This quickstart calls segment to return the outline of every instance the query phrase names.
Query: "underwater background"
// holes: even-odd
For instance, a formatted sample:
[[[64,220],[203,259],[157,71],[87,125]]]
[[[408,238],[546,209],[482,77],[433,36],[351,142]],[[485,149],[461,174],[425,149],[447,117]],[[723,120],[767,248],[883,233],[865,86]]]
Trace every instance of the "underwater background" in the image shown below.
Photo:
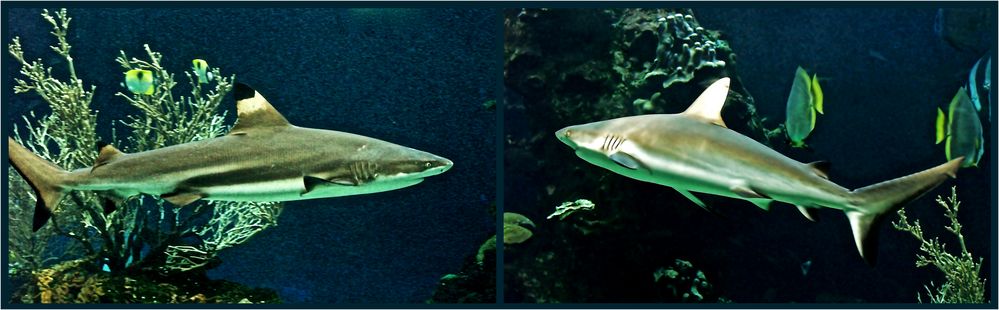
[[[956,91],[967,82],[969,71],[983,55],[995,55],[995,3],[961,11],[925,6],[914,8],[721,8],[716,6],[685,9],[506,9],[505,121],[505,211],[523,214],[537,224],[530,240],[505,246],[505,299],[509,302],[845,302],[916,303],[918,293],[926,300],[924,285],[944,283],[943,274],[931,267],[916,268],[919,241],[890,226],[899,216],[891,214],[880,228],[877,265],[869,267],[857,253],[847,219],[840,210],[820,209],[818,223],[807,222],[793,207],[779,202],[768,213],[745,201],[702,194],[697,196],[720,211],[720,217],[704,211],[670,188],[626,178],[585,162],[554,137],[555,131],[566,126],[644,113],[677,113],[685,109],[713,77],[732,76],[733,86],[723,118],[730,128],[765,142],[784,155],[801,162],[831,161],[830,180],[852,190],[945,163],[943,144],[934,145],[934,122],[938,106],[945,109]],[[960,169],[957,176],[904,207],[910,219],[919,219],[927,236],[939,236],[953,254],[960,251],[955,238],[943,228],[949,221],[933,198],[948,195],[953,185],[962,204],[959,214],[969,252],[983,259],[980,276],[986,280],[985,300],[994,300],[995,226],[993,125],[983,118],[986,147],[978,167]],[[657,51],[656,18],[675,12],[692,15],[703,28],[716,31],[731,50],[724,70],[704,66],[688,83],[675,83],[658,94],[659,86],[637,87],[649,69],[640,67],[641,60],[651,61]],[[781,137],[766,135],[785,120],[785,107],[797,65],[819,76],[825,96],[825,109],[807,142],[812,150],[791,149]],[[592,210],[577,211],[564,219],[545,219],[559,204],[587,198],[597,206]],[[958,16],[945,21],[945,34],[935,30],[935,23],[944,13]],[[633,100],[651,98],[654,105],[646,112]]]
[[[190,71],[192,59],[201,58],[227,76],[234,74],[236,82],[249,84],[266,97],[293,125],[348,132],[388,141],[443,156],[455,162],[453,169],[413,187],[383,193],[286,203],[277,226],[264,230],[244,244],[222,251],[220,264],[208,271],[208,277],[274,290],[284,303],[422,303],[430,299],[442,275],[457,272],[487,238],[495,235],[495,111],[482,105],[496,98],[497,70],[501,63],[495,10],[467,9],[211,8],[69,8],[72,22],[68,36],[78,75],[86,85],[97,85],[92,107],[98,111],[98,136],[110,140],[113,124],[138,111],[113,93],[126,92],[122,69],[114,60],[121,49],[131,57],[144,57],[143,43],[163,54],[163,66],[178,74],[179,89],[186,87],[181,71]],[[49,33],[51,26],[40,17],[41,8],[6,8],[4,14],[4,44],[19,35],[28,59],[38,58],[62,71],[65,63],[48,47],[56,42]],[[46,104],[36,95],[13,94],[12,87],[20,65],[5,52],[3,58],[4,121],[23,126],[21,116],[33,111],[39,115],[48,114]],[[228,111],[227,125],[235,121],[235,105],[229,94],[219,107]],[[10,134],[11,124],[3,128]]]

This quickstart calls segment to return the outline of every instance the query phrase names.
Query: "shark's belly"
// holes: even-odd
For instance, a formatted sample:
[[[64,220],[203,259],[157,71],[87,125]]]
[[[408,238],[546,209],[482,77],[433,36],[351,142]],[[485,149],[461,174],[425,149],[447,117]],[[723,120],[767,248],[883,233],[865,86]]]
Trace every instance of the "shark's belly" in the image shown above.
[[[804,165],[785,158],[772,158],[767,166],[750,164],[736,160],[714,161],[704,158],[681,161],[636,148],[629,151],[639,154],[645,161],[646,169],[633,170],[618,166],[611,170],[631,178],[693,192],[705,193],[739,199],[756,199],[762,197],[753,197],[744,191],[748,189],[765,198],[803,206],[822,206],[838,208],[846,203],[847,193],[844,189],[816,175]]]

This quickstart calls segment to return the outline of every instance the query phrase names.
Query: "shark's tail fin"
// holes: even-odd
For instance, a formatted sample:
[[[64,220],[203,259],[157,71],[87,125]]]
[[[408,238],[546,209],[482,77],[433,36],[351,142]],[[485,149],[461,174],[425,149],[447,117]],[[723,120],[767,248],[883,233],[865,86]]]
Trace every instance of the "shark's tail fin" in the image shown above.
[[[851,225],[856,245],[860,254],[868,263],[873,265],[876,261],[877,255],[878,228],[886,215],[899,209],[906,204],[918,198],[941,183],[949,177],[954,178],[963,158],[957,158],[941,165],[913,174],[861,188],[853,191],[853,208],[845,211]]]
[[[51,162],[33,153],[8,136],[8,150],[9,162],[27,182],[34,191],[37,200],[33,220],[33,230],[37,231],[46,223],[66,192],[62,185],[69,172],[57,166]]]

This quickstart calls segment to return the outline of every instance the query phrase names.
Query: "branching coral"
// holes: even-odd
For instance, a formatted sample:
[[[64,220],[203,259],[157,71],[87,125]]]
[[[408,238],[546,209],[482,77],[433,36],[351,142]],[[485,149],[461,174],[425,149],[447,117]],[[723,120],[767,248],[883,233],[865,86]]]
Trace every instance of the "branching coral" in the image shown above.
[[[925,287],[930,303],[985,303],[985,280],[979,278],[982,258],[975,259],[966,247],[962,231],[962,226],[957,217],[960,205],[956,192],[956,187],[952,187],[950,197],[945,200],[938,195],[936,202],[944,209],[944,213],[950,221],[950,225],[944,228],[956,237],[961,248],[960,255],[955,255],[947,252],[945,246],[937,237],[930,239],[926,237],[918,220],[910,223],[903,209],[898,210],[899,220],[892,225],[897,229],[908,232],[920,241],[920,251],[924,254],[917,254],[916,267],[933,266],[945,274],[946,282],[939,286],[930,285]],[[921,303],[923,297],[918,296]]]
[[[156,199],[152,204],[140,198],[126,200],[107,214],[97,195],[74,191],[64,204],[55,210],[50,224],[33,234],[30,221],[35,199],[31,189],[12,168],[7,172],[10,188],[8,199],[10,224],[10,262],[26,272],[37,271],[52,263],[80,257],[98,269],[119,273],[187,271],[204,267],[219,251],[244,242],[259,231],[275,225],[282,206],[276,203],[197,203],[184,208],[176,208]],[[64,8],[53,15],[46,10],[41,16],[53,26],[52,33],[59,43],[51,48],[65,59],[69,74],[68,80],[59,79],[40,59],[28,62],[18,38],[14,38],[7,51],[19,61],[24,79],[16,79],[15,93],[37,93],[52,110],[52,114],[39,119],[33,114],[25,119],[26,136],[15,127],[13,138],[30,150],[64,168],[74,169],[92,166],[97,155],[93,148],[97,141],[96,113],[89,107],[95,88],[87,89],[77,76],[67,37],[71,19]],[[156,77],[154,94],[116,94],[141,112],[122,122],[131,132],[124,149],[131,151],[142,151],[219,136],[225,133],[224,114],[218,111],[219,104],[232,87],[234,76],[224,77],[217,68],[213,68],[209,80],[200,82],[193,72],[185,72],[192,88],[189,96],[174,96],[174,75],[160,65],[162,55],[145,45],[148,60],[128,58],[123,51],[117,60],[124,70],[139,69],[150,70]],[[198,251],[184,251],[187,247]],[[36,285],[42,284],[36,276]]]

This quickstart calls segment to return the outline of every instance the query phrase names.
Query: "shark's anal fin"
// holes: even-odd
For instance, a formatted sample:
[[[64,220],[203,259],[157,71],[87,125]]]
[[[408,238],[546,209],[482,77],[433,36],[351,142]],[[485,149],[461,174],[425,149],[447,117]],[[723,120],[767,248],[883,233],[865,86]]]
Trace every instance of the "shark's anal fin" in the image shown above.
[[[204,195],[195,192],[186,191],[182,192],[176,192],[165,194],[160,196],[160,198],[166,200],[172,204],[178,207],[182,207],[194,202],[200,199],[204,198]]]
[[[807,219],[812,222],[817,222],[818,220],[817,214],[818,210],[817,208],[810,208],[798,205],[796,205],[796,207],[803,216]]]
[[[637,170],[640,166],[640,162],[629,154],[622,152],[617,152],[610,155],[609,158],[616,163],[621,166],[633,170]]]
[[[237,122],[230,132],[230,135],[236,135],[243,134],[256,128],[290,126],[289,122],[260,94],[246,84],[238,83],[233,87],[233,92],[237,106]]]
[[[691,201],[700,207],[706,210],[711,211],[706,205],[705,203],[695,196],[690,192],[686,190],[678,189],[675,188],[678,192]]]
[[[706,89],[702,93],[682,114],[702,120],[723,127],[727,127],[721,117],[721,111],[726,101],[730,86],[730,78],[726,77],[714,82]]]
[[[829,179],[828,174],[831,164],[827,161],[817,161],[806,164],[812,169],[815,174],[825,179]]]
[[[91,171],[101,166],[105,165],[109,162],[125,154],[113,146],[109,144],[102,142],[97,142],[98,153],[99,152],[94,165],[91,169]]]

